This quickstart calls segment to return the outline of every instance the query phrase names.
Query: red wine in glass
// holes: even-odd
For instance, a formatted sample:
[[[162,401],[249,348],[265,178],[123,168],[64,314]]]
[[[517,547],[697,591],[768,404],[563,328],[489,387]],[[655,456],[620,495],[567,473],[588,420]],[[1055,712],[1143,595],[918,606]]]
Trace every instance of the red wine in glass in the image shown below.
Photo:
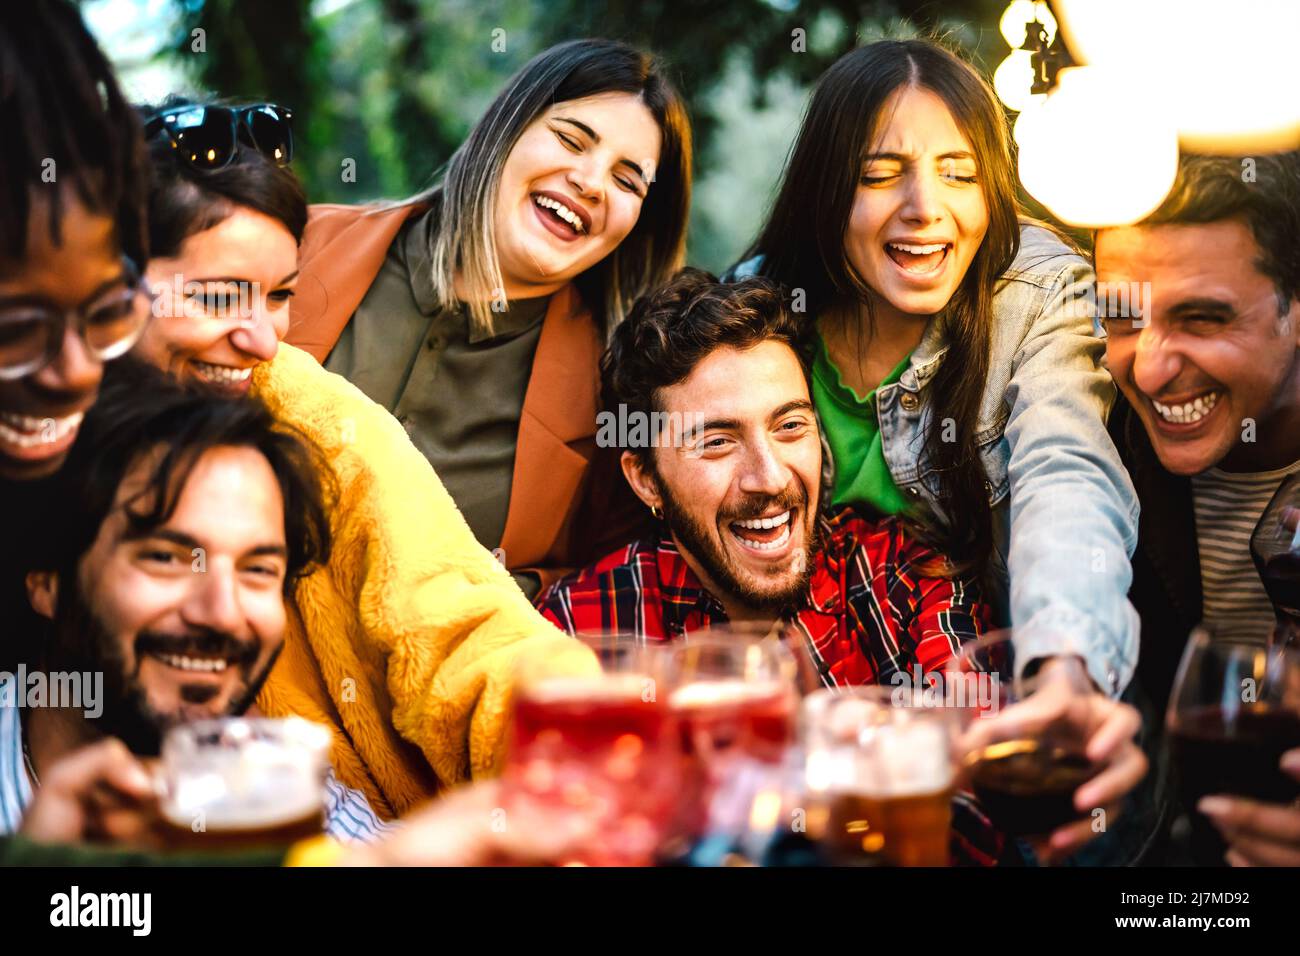
[[[1284,480],[1264,511],[1252,534],[1250,545],[1252,557],[1275,613],[1276,625],[1272,640],[1274,645],[1300,648],[1300,473]]]
[[[1192,855],[1199,865],[1222,865],[1226,845],[1215,826],[1195,809],[1203,796],[1215,794],[1245,797],[1271,804],[1288,805],[1300,797],[1300,782],[1281,770],[1280,759],[1286,751],[1300,747],[1300,652],[1281,646],[1268,647],[1262,642],[1216,639],[1206,630],[1197,628],[1189,642],[1178,671],[1167,717],[1168,743],[1182,804],[1192,823]]]

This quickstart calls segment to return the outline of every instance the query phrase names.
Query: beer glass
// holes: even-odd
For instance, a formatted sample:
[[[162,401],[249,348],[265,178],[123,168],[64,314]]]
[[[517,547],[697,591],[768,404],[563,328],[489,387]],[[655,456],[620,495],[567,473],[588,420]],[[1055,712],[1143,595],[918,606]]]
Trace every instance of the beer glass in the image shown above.
[[[325,789],[331,734],[326,727],[296,717],[283,719],[227,717],[179,725],[167,732],[160,753],[160,808],[166,845],[189,849],[232,851],[287,845],[322,832],[324,823]]]
[[[896,706],[896,690],[885,686],[816,691],[805,699],[803,712],[807,787],[818,816],[817,828],[835,860],[852,863],[867,862],[898,866],[946,866],[949,862],[949,844],[957,766],[954,747],[958,726],[951,707]]]
[[[671,822],[681,756],[663,688],[663,658],[659,649],[626,635],[579,635],[600,660],[601,670],[583,674],[557,675],[545,660],[523,660],[516,675],[510,752],[504,773],[506,827],[567,813],[585,814],[593,824],[595,836],[589,845],[567,862],[588,865],[649,865]]]
[[[967,696],[980,700],[961,737],[962,766],[968,787],[993,824],[1006,834],[1023,837],[1043,837],[1084,815],[1074,807],[1075,791],[1102,770],[1085,756],[1086,740],[1077,728],[1062,720],[1034,724],[1016,719],[999,719],[1002,711],[1042,690],[1048,680],[1060,680],[1086,690],[1086,676],[1071,661],[1063,672],[1045,677],[1016,679],[1014,646],[1010,629],[998,631],[964,646],[945,676],[951,681],[965,680]]]
[[[1300,747],[1300,651],[1284,647],[1267,647],[1263,642],[1217,639],[1205,626],[1194,630],[1180,662],[1166,719],[1172,761],[1182,802],[1192,821],[1192,853],[1198,864],[1222,864],[1226,847],[1214,826],[1194,809],[1199,798],[1212,794],[1244,796],[1268,803],[1288,804],[1300,797],[1300,783],[1280,769],[1280,758],[1285,751]]]

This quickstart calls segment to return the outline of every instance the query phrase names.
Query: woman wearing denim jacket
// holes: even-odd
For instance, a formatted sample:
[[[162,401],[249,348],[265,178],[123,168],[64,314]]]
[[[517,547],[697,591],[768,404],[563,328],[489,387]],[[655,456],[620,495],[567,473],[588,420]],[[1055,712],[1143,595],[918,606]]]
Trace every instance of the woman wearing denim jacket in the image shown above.
[[[1138,512],[1134,491],[1104,425],[1115,394],[1094,329],[1093,272],[1052,230],[1020,220],[1004,114],[986,83],[968,65],[931,42],[911,40],[877,42],[844,55],[818,82],[767,223],[733,276],[764,274],[791,289],[793,310],[807,312],[814,398],[833,465],[826,477],[834,502],[914,517],[956,564],[982,573],[1007,623],[1014,623],[1017,673],[1030,664],[1063,678],[1023,716],[1078,712],[1091,757],[1108,760],[1108,769],[1075,794],[1080,808],[1110,805],[1140,778],[1146,765],[1130,740],[1138,725],[1136,711],[1114,702],[1131,678],[1138,651],[1137,617],[1127,599]],[[1046,855],[1061,855],[1091,836],[1086,820],[1054,834]]]

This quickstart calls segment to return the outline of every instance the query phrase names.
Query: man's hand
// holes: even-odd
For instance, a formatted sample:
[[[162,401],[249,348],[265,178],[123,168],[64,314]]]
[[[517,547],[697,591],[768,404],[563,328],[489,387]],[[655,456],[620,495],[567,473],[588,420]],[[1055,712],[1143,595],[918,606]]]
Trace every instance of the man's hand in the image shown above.
[[[370,866],[437,866],[548,865],[561,864],[574,857],[582,844],[594,836],[595,824],[584,813],[559,811],[522,820],[514,811],[508,817],[503,806],[502,786],[497,780],[461,787],[402,820],[401,829],[374,844],[354,846],[339,862],[343,865]]]
[[[996,741],[1039,736],[1050,730],[1053,735],[1081,741],[1086,758],[1103,769],[1075,791],[1074,807],[1085,818],[1060,827],[1044,840],[1034,841],[1035,849],[1043,863],[1057,862],[1079,850],[1103,831],[1094,830],[1093,810],[1103,808],[1107,824],[1117,816],[1121,798],[1136,786],[1148,771],[1148,761],[1134,739],[1142,724],[1137,709],[1099,693],[1084,675],[1082,664],[1073,659],[1052,659],[1042,667],[1035,678],[1036,691],[992,718],[976,718],[964,736],[963,747],[967,753]]]
[[[151,779],[146,769],[118,739],[109,738],[75,751],[56,762],[42,778],[20,828],[22,835],[36,842],[51,843],[74,843],[89,842],[151,845],[154,841],[156,814],[156,797]]]
[[[1231,866],[1300,866],[1300,806],[1267,804],[1244,798],[1214,795],[1200,800],[1196,808],[1213,822],[1230,846],[1225,858]],[[1300,781],[1300,749],[1285,752],[1281,760],[1282,770]]]

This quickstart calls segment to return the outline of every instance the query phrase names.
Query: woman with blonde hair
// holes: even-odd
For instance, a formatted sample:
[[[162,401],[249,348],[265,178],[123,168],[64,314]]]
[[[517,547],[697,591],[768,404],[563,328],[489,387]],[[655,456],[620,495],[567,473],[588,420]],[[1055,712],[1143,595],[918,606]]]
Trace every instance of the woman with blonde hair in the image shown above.
[[[304,349],[394,414],[438,473],[482,545],[497,551],[527,593],[630,536],[630,515],[639,513],[619,478],[612,450],[595,445],[599,360],[606,334],[638,296],[662,283],[683,264],[690,191],[690,129],[682,101],[652,57],[623,43],[579,39],[550,48],[522,67],[506,85],[449,162],[436,188],[396,206],[315,206],[303,241],[298,299],[287,341]]]

